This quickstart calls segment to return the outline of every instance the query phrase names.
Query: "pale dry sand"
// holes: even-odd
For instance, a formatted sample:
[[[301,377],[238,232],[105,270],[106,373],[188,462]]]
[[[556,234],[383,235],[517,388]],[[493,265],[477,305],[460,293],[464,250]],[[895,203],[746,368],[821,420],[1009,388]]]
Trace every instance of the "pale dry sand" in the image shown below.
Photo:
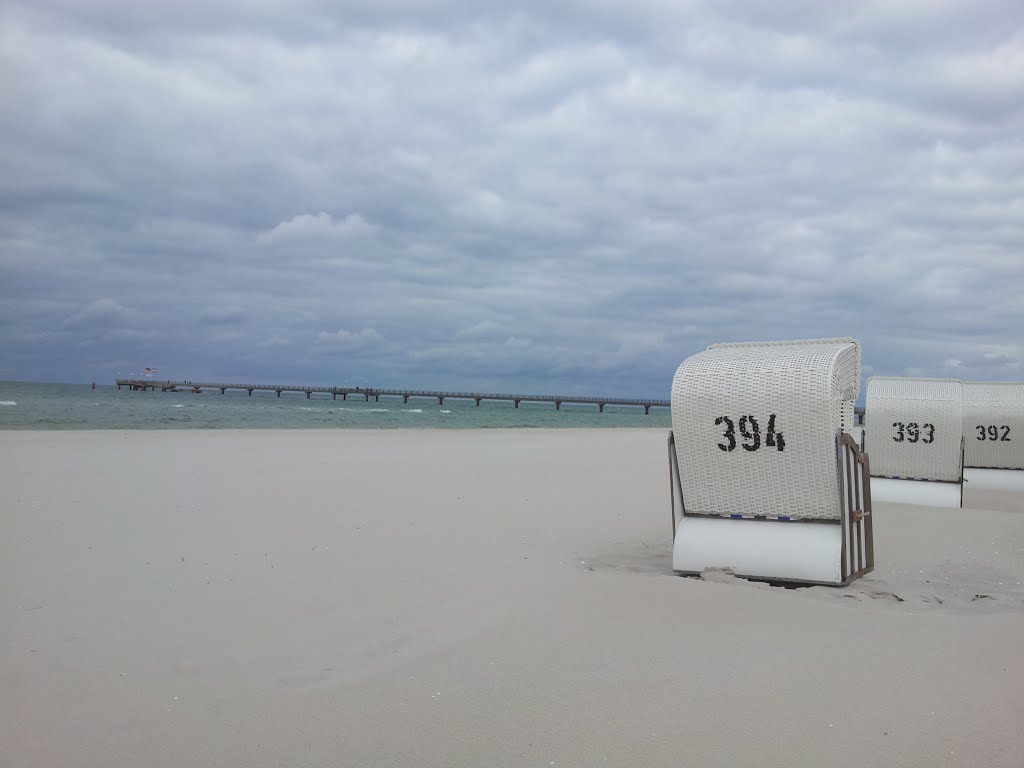
[[[147,766],[1021,766],[1024,757],[1024,496],[987,491],[977,501],[999,509],[942,510],[878,505],[876,513],[877,572],[850,588],[789,590],[729,579],[689,579],[672,576],[665,433],[659,430],[2,432],[0,444],[0,764],[19,768]]]

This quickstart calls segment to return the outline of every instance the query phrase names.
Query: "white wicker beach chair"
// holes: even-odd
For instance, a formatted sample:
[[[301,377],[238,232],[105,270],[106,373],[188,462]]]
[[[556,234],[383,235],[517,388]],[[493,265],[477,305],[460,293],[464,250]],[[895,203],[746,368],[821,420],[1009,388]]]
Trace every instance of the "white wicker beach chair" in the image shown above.
[[[962,507],[963,471],[962,386],[959,380],[892,377],[872,377],[867,384],[866,413],[866,447],[871,459],[873,499],[877,500],[949,507]]]
[[[694,574],[709,568],[728,568],[741,577],[833,585],[846,584],[874,567],[868,462],[849,433],[860,380],[860,347],[854,339],[815,339],[759,343],[717,344],[684,360],[674,378],[672,392],[672,433],[668,436],[674,541],[673,568],[677,573]]]
[[[964,478],[969,488],[1016,490],[1024,490],[1024,382],[963,382],[963,428],[965,444]]]

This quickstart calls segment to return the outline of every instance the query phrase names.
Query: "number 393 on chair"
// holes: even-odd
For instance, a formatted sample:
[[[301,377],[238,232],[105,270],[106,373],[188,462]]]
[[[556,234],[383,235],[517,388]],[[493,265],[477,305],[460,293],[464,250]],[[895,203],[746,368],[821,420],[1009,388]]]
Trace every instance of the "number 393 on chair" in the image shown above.
[[[866,415],[866,446],[872,458],[873,485],[876,500],[934,506],[957,507],[962,505],[963,473],[962,384],[959,380],[898,377],[873,377],[867,381]]]

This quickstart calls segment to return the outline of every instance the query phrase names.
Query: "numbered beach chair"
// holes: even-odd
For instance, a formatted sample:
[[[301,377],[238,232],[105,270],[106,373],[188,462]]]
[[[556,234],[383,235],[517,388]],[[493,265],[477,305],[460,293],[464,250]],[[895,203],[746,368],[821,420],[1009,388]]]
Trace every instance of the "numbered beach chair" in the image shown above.
[[[965,444],[964,478],[971,488],[1024,491],[1024,382],[963,382],[963,428]]]
[[[683,361],[675,375],[672,390],[672,429],[669,440],[674,572],[695,575],[709,568],[729,568],[738,576],[761,580],[833,585],[846,584],[873,569],[870,473],[867,458],[849,434],[860,378],[860,347],[854,339],[715,344]]]
[[[866,449],[871,458],[872,491],[874,500],[947,507],[962,507],[963,473],[962,383],[958,380],[891,377],[872,377],[867,384],[866,413]]]

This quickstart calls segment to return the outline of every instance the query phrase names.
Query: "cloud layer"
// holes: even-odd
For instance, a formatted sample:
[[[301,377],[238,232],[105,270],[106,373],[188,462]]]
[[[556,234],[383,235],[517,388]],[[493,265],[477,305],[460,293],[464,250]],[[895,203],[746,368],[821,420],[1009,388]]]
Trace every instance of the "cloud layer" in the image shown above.
[[[1024,379],[1024,6],[1018,3],[743,3],[718,0],[499,4],[468,2],[137,3],[7,2],[0,12],[0,69],[6,101],[0,126],[0,379],[103,380],[151,365],[174,377],[325,382],[364,380],[380,385],[664,395],[681,358],[717,341],[853,335],[863,342],[866,371],[985,379]]]

